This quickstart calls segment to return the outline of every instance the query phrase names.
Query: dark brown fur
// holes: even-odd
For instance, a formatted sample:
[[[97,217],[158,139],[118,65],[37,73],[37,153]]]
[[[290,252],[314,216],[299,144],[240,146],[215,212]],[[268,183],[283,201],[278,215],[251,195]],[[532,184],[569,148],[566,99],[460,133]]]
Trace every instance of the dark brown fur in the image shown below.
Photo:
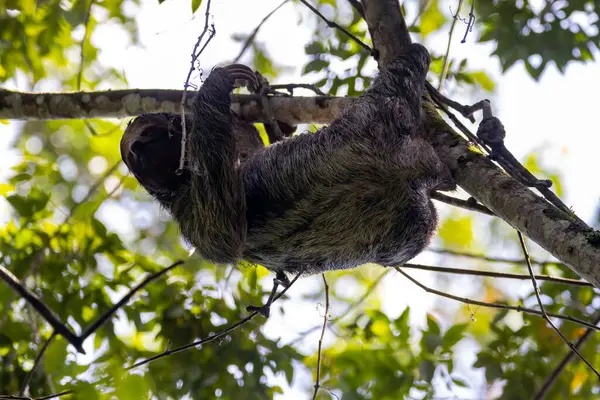
[[[213,70],[196,96],[186,170],[180,177],[175,174],[179,157],[179,131],[169,140],[167,120],[177,117],[164,114],[139,116],[127,127],[122,146],[123,158],[138,180],[178,221],[183,235],[202,256],[213,262],[232,263],[242,259],[259,264],[276,271],[316,273],[328,270],[350,268],[369,262],[396,266],[411,259],[426,247],[437,225],[437,214],[428,194],[435,189],[450,190],[456,187],[448,170],[439,159],[430,144],[421,138],[421,98],[430,59],[425,48],[414,43],[406,55],[396,60],[378,75],[373,84],[356,103],[328,126],[313,134],[302,134],[255,151],[241,164],[238,159],[240,151],[235,138],[240,128],[230,108],[230,94],[235,80],[222,68]],[[147,141],[133,153],[130,144],[133,138]]]

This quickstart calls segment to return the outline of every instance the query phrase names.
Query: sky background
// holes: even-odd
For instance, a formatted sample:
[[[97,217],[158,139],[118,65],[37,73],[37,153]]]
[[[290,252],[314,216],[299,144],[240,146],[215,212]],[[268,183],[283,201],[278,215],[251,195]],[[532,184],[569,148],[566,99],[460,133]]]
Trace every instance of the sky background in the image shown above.
[[[467,58],[471,68],[486,70],[497,82],[496,91],[490,96],[495,114],[502,120],[507,132],[506,145],[519,159],[531,152],[539,153],[543,166],[561,171],[564,194],[563,199],[584,221],[591,222],[600,200],[600,186],[597,176],[600,167],[598,152],[600,145],[599,103],[595,93],[600,93],[600,63],[570,64],[563,75],[550,65],[539,82],[533,81],[519,62],[503,76],[497,59],[490,56],[494,45],[475,44],[476,33],[469,34],[466,44],[460,44],[465,27],[458,23],[453,41],[452,56],[458,59]],[[141,7],[127,7],[126,12],[137,18],[143,49],[132,47],[126,36],[115,24],[106,23],[98,27],[92,39],[101,50],[99,58],[102,64],[124,70],[130,88],[158,88],[181,89],[189,68],[190,54],[204,23],[204,7],[192,18],[190,1],[172,0],[159,5],[156,0],[143,0]],[[261,28],[256,40],[267,44],[268,54],[278,63],[290,68],[273,83],[314,83],[315,77],[300,77],[301,67],[305,64],[304,45],[310,42],[314,20],[306,11],[303,20],[299,18],[294,5],[286,4]],[[219,0],[212,2],[211,13],[218,33],[200,58],[206,75],[212,66],[234,59],[242,46],[231,39],[232,34],[250,32],[281,0]],[[394,273],[386,278],[380,288],[383,299],[382,309],[392,317],[398,316],[407,304],[411,306],[414,327],[424,325],[424,314],[437,300]],[[314,303],[292,301],[285,304],[287,319],[276,312],[266,323],[266,332],[274,339],[292,340],[301,331],[322,323],[322,309],[316,309]],[[0,180],[18,160],[18,152],[9,148],[19,124],[15,122],[0,126]],[[135,229],[131,216],[117,206],[101,209],[101,219],[110,228],[125,236]],[[291,297],[296,298],[321,284],[321,277],[300,280]],[[446,29],[443,34],[425,42],[428,48],[441,52],[446,47]],[[457,100],[468,103],[480,100],[471,96],[472,90],[458,88],[450,94]],[[412,275],[429,285],[435,281],[432,273],[411,271]],[[438,257],[425,252],[415,262],[434,264]],[[0,223],[8,219],[8,209],[5,202],[0,201]],[[43,82],[34,90],[61,90],[51,82]],[[464,350],[463,364],[473,362],[468,342]],[[303,385],[310,385],[311,375],[301,373],[296,379]],[[312,349],[318,340],[314,333],[302,343]],[[7,84],[8,88],[24,90],[30,89],[18,81]],[[295,390],[286,391],[286,399],[304,398]],[[334,318],[343,308],[335,309],[329,311]],[[360,292],[347,283],[348,293]],[[102,89],[121,89],[108,83]],[[272,377],[286,387],[282,377]],[[471,295],[460,286],[460,295]],[[98,19],[104,20],[104,16],[96,12]]]

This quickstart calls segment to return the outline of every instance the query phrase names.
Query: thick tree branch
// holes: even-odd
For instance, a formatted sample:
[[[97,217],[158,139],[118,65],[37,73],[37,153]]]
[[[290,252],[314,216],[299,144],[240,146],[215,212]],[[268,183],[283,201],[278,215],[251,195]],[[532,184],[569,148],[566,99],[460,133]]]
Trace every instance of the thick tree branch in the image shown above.
[[[524,186],[504,173],[489,160],[469,148],[469,143],[460,137],[439,115],[432,103],[426,102],[424,106],[424,115],[425,129],[427,136],[444,162],[452,169],[457,182],[464,190],[517,230],[522,232],[595,286],[600,288],[600,233],[579,222],[571,215],[559,210]],[[384,66],[395,57],[399,56],[410,42],[410,37],[399,8],[398,0],[362,0],[366,20],[376,50],[379,54],[379,65]]]
[[[380,66],[385,66],[396,57],[404,52],[404,50],[411,42],[410,36],[404,19],[401,14],[399,0],[388,0],[362,1],[362,3],[366,21],[378,56],[377,59]]]
[[[96,118],[124,118],[152,112],[178,112],[183,90],[137,89],[98,92],[38,93],[9,91],[0,88],[0,119],[24,120],[73,119]],[[355,98],[347,98],[324,96],[302,97],[274,96],[269,98],[269,106],[277,120],[293,125],[304,123],[328,123],[340,114],[342,110],[354,102]],[[258,95],[232,95],[233,109],[249,121],[263,122],[265,118],[260,102],[262,98]],[[192,106],[192,97],[185,102],[188,108]]]

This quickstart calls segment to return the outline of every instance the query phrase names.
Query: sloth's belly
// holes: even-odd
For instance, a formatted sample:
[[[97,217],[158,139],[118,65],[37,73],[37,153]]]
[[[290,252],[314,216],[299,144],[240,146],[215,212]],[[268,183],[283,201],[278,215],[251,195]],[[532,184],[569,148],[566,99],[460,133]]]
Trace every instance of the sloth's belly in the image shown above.
[[[437,223],[437,218],[430,200],[423,194],[412,191],[407,187],[402,190],[371,190],[351,195],[336,196],[330,193],[326,196],[306,196],[288,208],[279,210],[278,214],[263,215],[259,218],[250,218],[244,258],[273,270],[297,271],[301,269],[310,274],[330,270],[351,268],[370,262],[386,265],[398,265],[410,260],[427,246]]]

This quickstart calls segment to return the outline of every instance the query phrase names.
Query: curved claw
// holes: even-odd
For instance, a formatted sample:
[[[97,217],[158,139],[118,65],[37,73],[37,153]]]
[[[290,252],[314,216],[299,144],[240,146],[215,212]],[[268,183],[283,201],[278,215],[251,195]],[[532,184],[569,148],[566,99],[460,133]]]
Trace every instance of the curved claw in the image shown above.
[[[255,72],[250,68],[242,64],[232,64],[221,68],[228,74],[228,75],[236,81],[244,81],[243,85],[247,86],[250,90],[256,91],[260,87],[260,83],[258,78]]]

